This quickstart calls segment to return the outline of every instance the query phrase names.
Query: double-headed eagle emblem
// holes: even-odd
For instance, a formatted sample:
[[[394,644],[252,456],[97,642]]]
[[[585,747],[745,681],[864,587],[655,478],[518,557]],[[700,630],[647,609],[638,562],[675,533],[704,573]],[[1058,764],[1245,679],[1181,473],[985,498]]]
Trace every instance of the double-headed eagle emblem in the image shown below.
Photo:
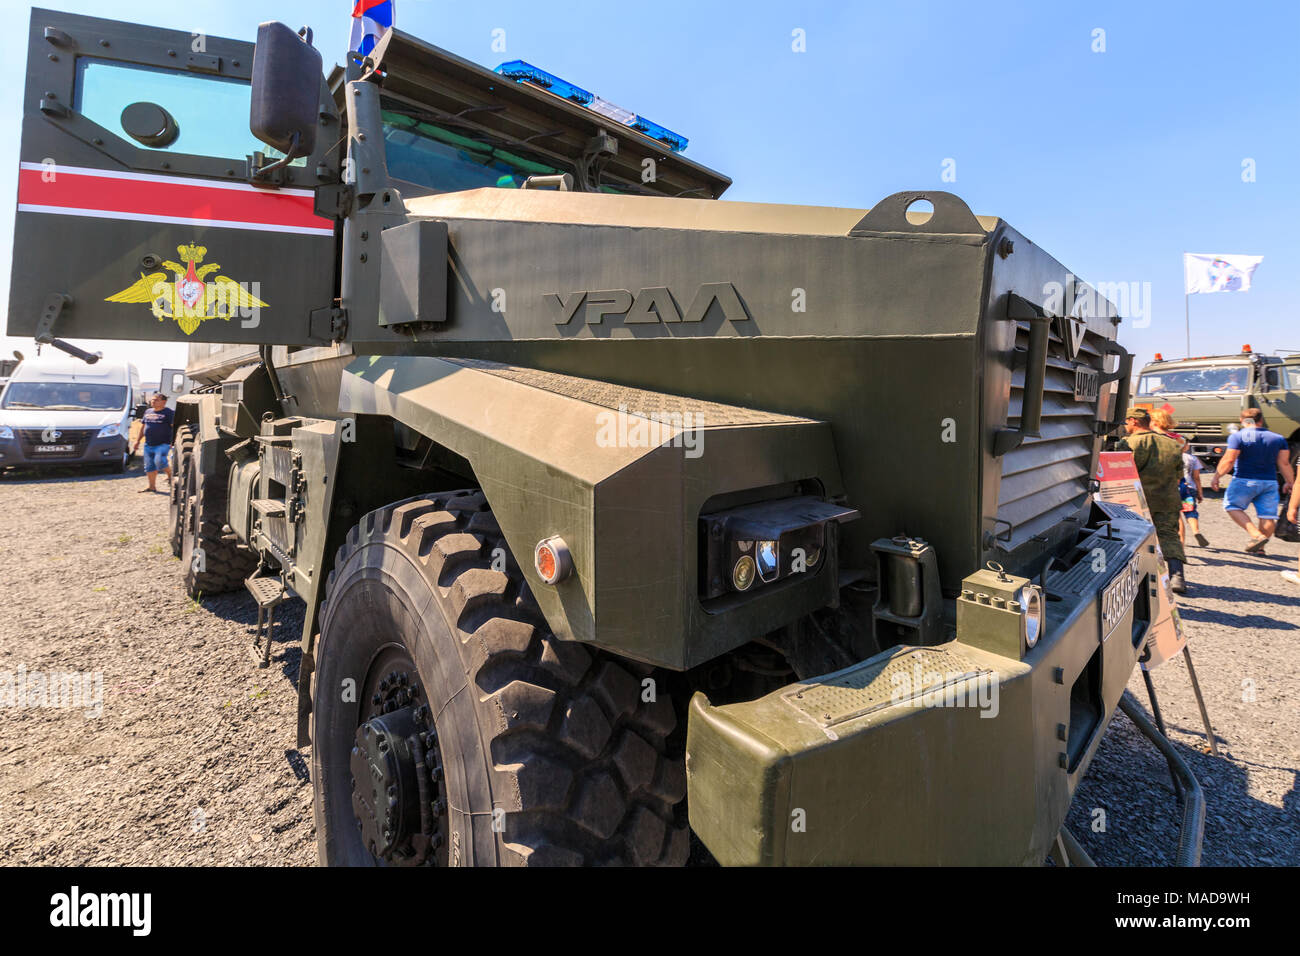
[[[206,278],[222,267],[215,262],[199,267],[207,252],[206,247],[190,244],[176,247],[185,266],[166,259],[161,265],[175,274],[175,280],[169,281],[165,272],[142,273],[139,279],[123,290],[106,298],[109,302],[132,303],[151,303],[151,313],[161,321],[167,318],[174,318],[184,334],[191,335],[203,320],[221,318],[226,321],[239,310],[268,306],[238,282],[225,276],[215,276],[208,282]]]

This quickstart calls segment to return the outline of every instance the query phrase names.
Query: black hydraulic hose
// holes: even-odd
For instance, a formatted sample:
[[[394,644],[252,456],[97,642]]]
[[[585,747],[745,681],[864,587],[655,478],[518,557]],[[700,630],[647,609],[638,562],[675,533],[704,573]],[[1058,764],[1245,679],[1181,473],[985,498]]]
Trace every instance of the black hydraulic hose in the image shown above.
[[[420,803],[421,831],[432,836],[433,823],[428,782],[429,776],[425,750],[417,733],[409,738],[413,752],[416,771],[417,785]]]
[[[1184,802],[1179,844],[1175,864],[1179,866],[1195,867],[1200,865],[1206,810],[1204,794],[1192,771],[1173,746],[1155,727],[1129,695],[1125,693],[1121,697],[1118,705],[1138,730],[1151,740],[1167,759],[1171,767],[1178,775],[1184,785]]]
[[[51,338],[47,344],[87,363],[92,365],[98,362],[102,358],[100,354],[87,352],[72,344],[58,338]]]

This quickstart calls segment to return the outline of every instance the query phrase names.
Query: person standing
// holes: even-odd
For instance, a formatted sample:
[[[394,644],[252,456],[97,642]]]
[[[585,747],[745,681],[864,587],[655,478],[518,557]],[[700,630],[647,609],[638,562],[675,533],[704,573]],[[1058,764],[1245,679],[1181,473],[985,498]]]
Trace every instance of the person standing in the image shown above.
[[[1294,482],[1287,509],[1287,518],[1294,524],[1300,524],[1300,482]],[[1298,562],[1297,571],[1280,571],[1282,577],[1289,582],[1296,585],[1300,585],[1300,562]]]
[[[1179,445],[1181,449],[1185,449],[1188,442],[1186,438],[1173,431],[1174,425],[1172,414],[1166,408],[1158,408],[1150,412],[1152,430],[1174,439]]]
[[[1244,549],[1249,553],[1263,554],[1264,548],[1275,529],[1279,511],[1280,499],[1276,475],[1281,472],[1284,482],[1282,494],[1290,493],[1295,482],[1286,438],[1266,429],[1262,412],[1257,408],[1248,408],[1241,411],[1240,429],[1229,437],[1227,448],[1211,480],[1211,488],[1219,491],[1221,477],[1232,471],[1233,476],[1224,495],[1224,507],[1232,519],[1250,535],[1251,541]],[[1247,510],[1253,503],[1258,527],[1250,521]]]
[[[1128,411],[1125,424],[1126,436],[1118,445],[1132,452],[1162,553],[1170,568],[1170,589],[1177,594],[1186,593],[1184,570],[1185,553],[1178,534],[1181,506],[1179,483],[1184,469],[1180,446],[1174,439],[1151,429],[1151,417],[1146,409],[1134,408]]]
[[[132,449],[133,455],[143,439],[144,445],[144,466],[148,484],[146,488],[139,489],[140,493],[157,492],[156,483],[158,471],[164,471],[169,485],[172,477],[168,456],[173,439],[174,412],[166,404],[166,396],[159,392],[151,397],[151,408],[142,416],[143,430]]]
[[[1207,548],[1209,541],[1200,531],[1198,505],[1203,499],[1201,476],[1204,467],[1199,458],[1184,449],[1182,456],[1184,469],[1179,489],[1182,502],[1182,512],[1181,517],[1188,530],[1194,535],[1199,546]]]

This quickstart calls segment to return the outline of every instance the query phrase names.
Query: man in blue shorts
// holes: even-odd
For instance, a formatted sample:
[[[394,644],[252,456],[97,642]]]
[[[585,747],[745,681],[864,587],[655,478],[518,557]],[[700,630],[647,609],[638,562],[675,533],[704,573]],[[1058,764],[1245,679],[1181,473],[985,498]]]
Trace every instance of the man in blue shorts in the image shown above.
[[[142,416],[143,428],[141,438],[136,441],[132,454],[138,449],[142,438],[144,445],[144,466],[148,483],[146,488],[139,489],[140,493],[156,492],[157,472],[164,471],[170,485],[171,473],[168,457],[173,438],[173,425],[174,413],[166,404],[166,396],[156,392],[151,399],[151,408]]]
[[[1227,449],[1217,467],[1210,485],[1215,490],[1219,490],[1219,478],[1232,470],[1233,476],[1224,496],[1224,507],[1233,520],[1249,534],[1252,540],[1244,549],[1251,553],[1261,553],[1276,527],[1280,504],[1276,473],[1281,472],[1284,480],[1283,494],[1289,493],[1295,483],[1286,438],[1265,428],[1262,412],[1257,408],[1246,408],[1241,413],[1241,429],[1230,436]],[[1253,504],[1258,527],[1250,521],[1246,510]]]

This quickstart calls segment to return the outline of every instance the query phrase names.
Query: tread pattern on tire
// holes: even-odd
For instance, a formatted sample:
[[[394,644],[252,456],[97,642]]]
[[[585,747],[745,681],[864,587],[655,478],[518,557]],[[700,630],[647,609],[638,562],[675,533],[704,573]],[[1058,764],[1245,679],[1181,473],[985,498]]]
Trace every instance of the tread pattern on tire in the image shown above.
[[[409,499],[368,514],[351,530],[335,561],[338,569],[364,544],[383,539],[404,550],[423,570],[455,625],[470,686],[475,687],[480,734],[491,752],[493,803],[505,810],[502,859],[514,865],[612,864],[683,865],[689,853],[684,752],[673,707],[663,695],[649,702],[642,700],[642,682],[654,669],[552,636],[481,492],[470,490]],[[326,603],[333,591],[334,572],[326,584]]]
[[[228,491],[228,471],[218,469],[216,474],[203,476],[194,514],[197,520],[196,528],[184,528],[184,534],[194,536],[194,545],[204,551],[203,571],[194,570],[193,561],[185,561],[182,554],[185,588],[190,597],[196,599],[202,595],[223,593],[239,589],[257,567],[258,554],[240,543],[235,535],[222,530],[226,523],[226,502]],[[190,472],[195,471],[192,454]],[[187,501],[183,504],[189,514]],[[183,494],[189,494],[187,485]],[[200,486],[196,476],[196,488]]]
[[[177,429],[174,445],[174,457],[170,509],[172,524],[170,538],[173,557],[181,557],[183,545],[185,498],[187,491],[188,469],[191,465],[192,451],[194,443],[194,431],[192,426],[184,425]]]

